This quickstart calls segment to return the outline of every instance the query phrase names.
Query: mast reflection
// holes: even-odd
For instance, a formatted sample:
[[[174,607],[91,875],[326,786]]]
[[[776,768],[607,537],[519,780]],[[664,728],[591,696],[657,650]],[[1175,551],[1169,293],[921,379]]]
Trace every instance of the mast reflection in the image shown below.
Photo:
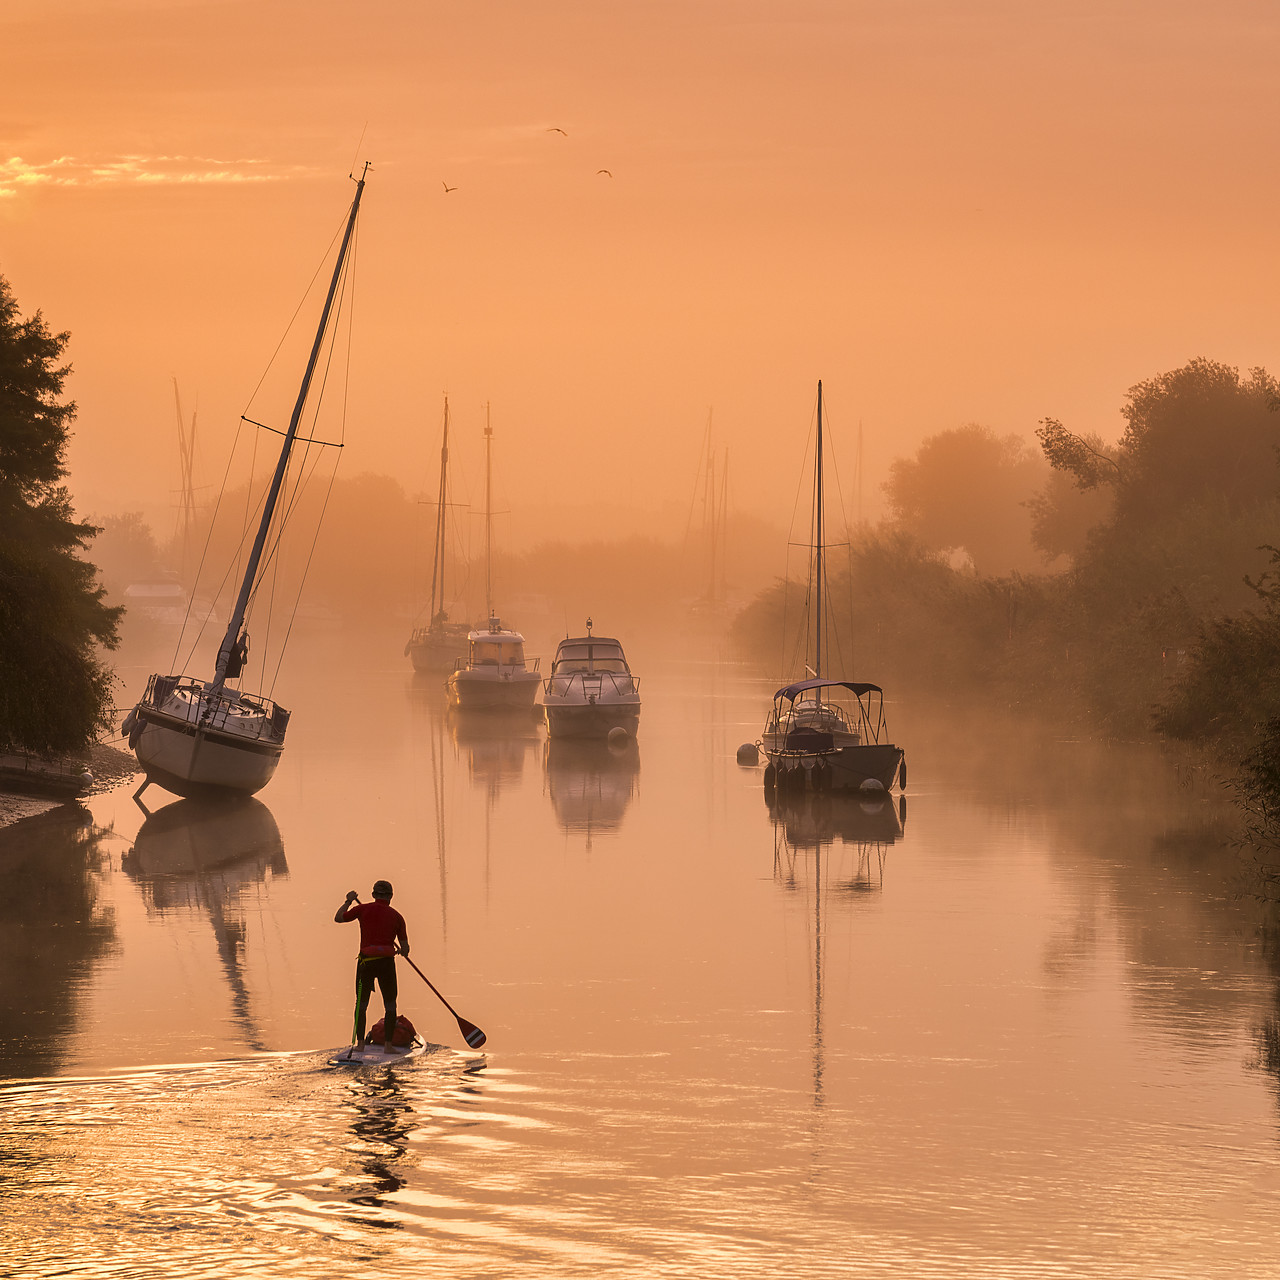
[[[211,800],[183,799],[150,813],[138,831],[133,847],[122,858],[122,868],[141,888],[148,913],[162,914],[179,909],[203,911],[210,920],[220,960],[232,994],[233,1019],[242,1031],[247,1046],[258,1052],[268,1048],[253,1015],[245,974],[246,900],[255,889],[289,873],[281,836],[270,809],[253,797]]]
[[[890,795],[853,796],[807,793],[779,793],[766,799],[774,829],[774,878],[785,890],[812,893],[811,931],[813,962],[812,993],[813,1017],[811,1039],[813,1108],[819,1114],[825,1106],[824,947],[829,896],[853,900],[882,891],[887,849],[904,836],[906,816],[906,796],[900,794],[896,804]],[[837,841],[850,852],[845,855],[833,848]]]
[[[553,739],[547,741],[544,759],[547,788],[555,815],[565,833],[585,833],[587,851],[591,851],[594,835],[616,831],[620,827],[632,797],[638,788],[640,764],[638,743],[633,738],[620,745],[568,739]]]

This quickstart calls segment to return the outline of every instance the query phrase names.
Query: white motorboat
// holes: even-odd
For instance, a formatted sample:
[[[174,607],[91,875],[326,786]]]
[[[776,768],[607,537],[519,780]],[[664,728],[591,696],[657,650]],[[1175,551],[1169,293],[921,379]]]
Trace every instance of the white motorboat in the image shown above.
[[[262,576],[264,553],[310,390],[346,267],[365,181],[359,178],[312,348],[272,478],[265,497],[256,536],[246,562],[237,600],[218,652],[212,678],[205,680],[181,674],[152,674],[143,695],[126,718],[121,728],[146,775],[137,797],[153,782],[183,797],[254,794],[271,780],[282,753],[290,713],[270,698],[228,686],[243,674],[250,648],[245,615]]]
[[[766,758],[764,781],[766,794],[777,789],[846,792],[888,791],[896,782],[905,788],[906,772],[904,752],[890,741],[883,713],[883,692],[878,685],[823,677],[825,602],[822,383],[818,385],[811,575],[813,659],[809,666],[807,643],[805,669],[810,678],[792,682],[777,691],[759,745]]]
[[[528,666],[524,650],[524,637],[518,632],[503,628],[498,617],[490,617],[487,629],[469,632],[466,661],[448,676],[447,685],[449,704],[460,709],[492,711],[533,709],[541,683],[537,658]]]
[[[549,736],[553,738],[608,738],[618,730],[632,738],[637,734],[641,705],[638,679],[630,671],[622,645],[617,639],[593,636],[591,619],[587,619],[587,635],[566,638],[559,643],[550,673],[543,687],[543,701]]]

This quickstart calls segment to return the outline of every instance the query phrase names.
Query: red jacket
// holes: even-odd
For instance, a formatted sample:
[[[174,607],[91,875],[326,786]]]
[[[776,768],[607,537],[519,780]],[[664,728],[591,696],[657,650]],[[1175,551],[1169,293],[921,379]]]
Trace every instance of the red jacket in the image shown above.
[[[404,946],[408,945],[406,925],[403,916],[384,900],[375,899],[364,903],[351,903],[342,914],[342,922],[359,919],[361,937],[360,956],[391,956],[394,952],[396,939]]]

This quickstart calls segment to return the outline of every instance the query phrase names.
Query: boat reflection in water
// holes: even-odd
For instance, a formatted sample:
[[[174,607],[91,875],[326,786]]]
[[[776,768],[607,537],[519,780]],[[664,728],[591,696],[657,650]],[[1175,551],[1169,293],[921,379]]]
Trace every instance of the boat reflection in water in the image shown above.
[[[148,911],[160,914],[182,909],[205,912],[211,922],[220,960],[232,994],[233,1017],[250,1048],[264,1052],[267,1047],[252,1014],[245,975],[246,899],[254,890],[288,874],[282,838],[271,811],[257,799],[244,797],[214,800],[183,799],[149,814],[136,835],[133,847],[122,858],[122,869],[140,886]]]
[[[815,854],[814,873],[824,878],[827,892],[858,893],[882,889],[886,850],[904,836],[906,817],[906,797],[880,793],[867,796],[845,796],[806,792],[768,796],[766,802],[775,826],[774,877],[789,888],[796,888],[801,881],[804,854]],[[849,849],[854,857],[822,860],[821,852],[838,842]]]
[[[456,746],[465,754],[471,780],[486,786],[491,796],[495,796],[504,784],[518,781],[523,774],[526,761],[541,738],[540,718],[529,707],[513,711],[466,711],[452,706],[447,712],[449,730]]]
[[[620,826],[631,799],[637,790],[640,766],[639,747],[633,738],[616,744],[551,738],[547,743],[544,758],[547,787],[552,807],[561,826],[568,833],[585,832],[588,852],[596,834],[616,831]]]

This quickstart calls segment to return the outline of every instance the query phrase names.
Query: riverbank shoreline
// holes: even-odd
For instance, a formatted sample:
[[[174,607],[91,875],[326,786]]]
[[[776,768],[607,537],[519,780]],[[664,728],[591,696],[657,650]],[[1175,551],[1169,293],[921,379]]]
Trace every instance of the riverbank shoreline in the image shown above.
[[[85,798],[109,789],[139,773],[136,759],[131,753],[107,744],[96,744],[78,760],[94,779],[83,793],[63,796],[20,789],[10,784],[0,784],[0,829],[67,805],[81,803]]]

